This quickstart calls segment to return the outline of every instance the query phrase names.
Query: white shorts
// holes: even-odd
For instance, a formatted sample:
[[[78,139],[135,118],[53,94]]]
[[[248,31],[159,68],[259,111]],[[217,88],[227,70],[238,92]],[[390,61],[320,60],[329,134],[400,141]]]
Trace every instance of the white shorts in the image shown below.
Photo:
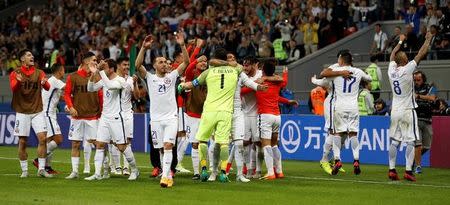
[[[275,133],[279,133],[280,126],[281,122],[281,118],[279,115],[265,114],[260,114],[259,116],[259,120],[260,138],[263,139],[272,139],[272,134]]]
[[[61,132],[59,124],[58,124],[56,116],[46,116],[45,118],[47,129],[47,138],[57,135],[61,135]]]
[[[178,132],[186,131],[185,116],[186,118],[184,110],[182,107],[178,107]]]
[[[233,140],[244,140],[245,130],[245,123],[244,114],[242,110],[240,109],[236,110],[235,108],[233,115],[232,134],[232,135]]]
[[[133,115],[126,117],[124,117],[125,131],[125,133],[127,138],[131,138],[131,139],[133,138],[134,128],[134,118]]]
[[[333,114],[332,128],[334,132],[334,133],[353,132],[358,132],[359,130],[359,112],[357,111],[345,111],[335,110]]]
[[[325,100],[324,103],[324,116],[325,126],[325,130],[327,130],[327,132],[330,128],[331,130],[332,120],[333,113],[330,111],[334,111],[332,110],[334,109],[330,108],[330,104],[329,101]]]
[[[245,131],[244,140],[246,141],[259,142],[260,140],[259,131],[258,127],[259,125],[257,116],[245,116],[244,127]]]
[[[14,136],[16,136],[29,137],[31,128],[33,128],[34,132],[36,133],[47,132],[47,128],[45,120],[44,114],[45,113],[41,112],[40,113],[30,114],[16,113],[15,123],[14,130]]]
[[[418,122],[416,111],[411,109],[412,110],[391,110],[391,121],[389,132],[390,139],[391,138],[401,142],[413,142],[420,139],[419,133]]]
[[[200,122],[200,118],[191,117],[187,115],[186,116],[186,134],[188,138],[191,143],[196,143],[200,142],[196,139],[196,136]]]
[[[127,133],[125,127],[125,122],[122,117],[121,119],[120,117],[116,119],[110,119],[100,118],[98,126],[97,135],[97,136],[96,140],[101,142],[110,143],[111,141],[116,144],[126,144],[127,142]]]
[[[68,136],[68,139],[72,141],[94,140],[96,139],[97,130],[98,126],[98,120],[93,120],[75,119],[71,119],[71,123]]]
[[[176,136],[177,138],[178,119],[170,119],[168,120],[156,121],[152,121],[150,122],[151,126],[151,134],[154,148],[158,149],[163,147],[164,143],[170,143],[175,144]]]

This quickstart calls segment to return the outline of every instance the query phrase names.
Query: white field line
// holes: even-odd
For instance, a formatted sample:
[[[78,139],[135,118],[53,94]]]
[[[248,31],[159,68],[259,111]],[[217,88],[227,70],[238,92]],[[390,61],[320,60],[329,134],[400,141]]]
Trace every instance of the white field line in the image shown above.
[[[373,184],[386,185],[403,186],[422,187],[441,188],[445,188],[450,189],[450,185],[441,185],[423,184],[419,184],[411,182],[411,183],[392,182],[390,181],[380,181],[358,180],[345,179],[331,178],[313,177],[297,176],[286,176],[286,178],[299,179],[314,181],[321,181],[342,182],[358,183],[363,184]],[[1,157],[0,156],[0,160],[18,160],[17,158]],[[17,176],[20,174],[0,174],[0,175],[7,176]],[[71,164],[71,162],[57,161],[52,161],[58,163]],[[140,168],[149,168],[151,167],[145,166],[137,166]]]

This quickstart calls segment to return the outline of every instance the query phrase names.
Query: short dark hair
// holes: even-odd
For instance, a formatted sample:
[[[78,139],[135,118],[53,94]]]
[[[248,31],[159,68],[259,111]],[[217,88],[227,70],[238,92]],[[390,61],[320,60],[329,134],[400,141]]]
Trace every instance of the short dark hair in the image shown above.
[[[370,62],[374,63],[375,62],[378,60],[378,56],[374,55],[370,56]]]
[[[362,80],[360,82],[360,86],[361,88],[365,88],[369,83],[368,81]]]
[[[53,74],[54,74],[59,71],[63,68],[63,65],[59,64],[60,63],[56,63],[52,65],[50,69]]]
[[[438,30],[438,29],[437,25],[434,25],[434,24],[430,26],[430,29],[433,28],[436,30]]]
[[[225,60],[223,61],[227,60],[227,54],[228,54],[227,50],[223,49],[225,48],[220,47],[218,48],[214,51],[213,57],[220,60]]]
[[[348,49],[345,49],[338,51],[337,56],[338,59],[339,57],[339,56],[345,53],[350,53],[350,50]]]
[[[344,53],[340,55],[340,59],[341,57],[342,59],[343,60],[345,64],[351,65],[352,63],[352,55],[349,53]]]
[[[243,62],[245,63],[247,62],[252,65],[253,65],[259,62],[257,58],[254,56],[246,56],[243,58]]]
[[[127,57],[119,57],[116,61],[117,64],[120,64],[124,61],[129,61],[131,60]]]
[[[263,64],[263,71],[266,76],[273,76],[273,75],[275,71],[275,64],[273,62],[269,61],[265,61]]]
[[[82,55],[82,60],[84,60],[91,57],[95,56],[95,54],[94,53],[89,51],[89,52],[86,53]]]
[[[375,26],[377,26],[381,28],[381,24],[380,23],[376,23]]]
[[[176,49],[174,52],[173,57],[174,59],[181,55],[182,53],[181,49]]]
[[[117,70],[117,65],[116,61],[115,61],[112,59],[107,59],[105,60],[108,65],[109,68],[113,68],[114,72],[118,71]]]
[[[22,50],[18,53],[19,60],[21,57],[22,57],[28,52],[32,53],[33,52],[29,49],[24,49]]]
[[[427,81],[427,78],[424,72],[419,70],[417,71],[416,71],[412,74],[415,75],[421,75],[422,78],[424,83],[428,82]]]

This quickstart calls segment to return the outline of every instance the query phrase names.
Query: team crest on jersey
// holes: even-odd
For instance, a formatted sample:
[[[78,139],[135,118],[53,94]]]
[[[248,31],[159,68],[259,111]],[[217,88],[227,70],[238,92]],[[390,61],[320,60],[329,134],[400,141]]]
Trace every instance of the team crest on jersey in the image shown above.
[[[170,85],[172,81],[171,79],[167,78],[164,79],[164,84]]]

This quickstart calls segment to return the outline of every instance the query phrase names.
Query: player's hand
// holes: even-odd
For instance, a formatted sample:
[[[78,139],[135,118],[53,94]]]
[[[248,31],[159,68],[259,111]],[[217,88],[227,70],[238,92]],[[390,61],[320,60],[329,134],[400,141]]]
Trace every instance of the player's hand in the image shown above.
[[[345,78],[350,78],[353,76],[351,76],[353,73],[347,70],[342,70],[344,71],[340,71],[341,76]]]
[[[177,88],[177,92],[180,93],[184,90],[184,87],[185,83],[180,83]]]
[[[152,35],[147,35],[144,39],[142,46],[143,47],[146,49],[152,48],[151,47],[153,42],[153,38]]]
[[[69,109],[69,112],[72,117],[74,117],[78,116],[77,109],[76,111],[73,107]]]
[[[229,61],[228,64],[229,66],[234,67],[238,66],[238,63],[235,61]]]
[[[17,73],[16,76],[16,80],[20,82],[24,81],[23,80],[23,75],[21,73]]]
[[[288,104],[291,105],[295,107],[299,106],[299,103],[295,100],[289,100]]]
[[[407,37],[403,34],[400,34],[399,39],[400,41],[404,41],[406,38]]]
[[[133,83],[137,83],[139,80],[138,76],[137,75],[133,75],[132,77],[133,81]]]
[[[178,32],[176,36],[176,40],[177,42],[180,46],[184,46],[185,45],[185,41],[184,34],[182,32]]]
[[[88,64],[88,66],[89,70],[93,73],[96,73],[98,70],[98,66],[96,62],[92,62]]]
[[[204,42],[205,41],[201,39],[197,39],[196,42],[196,47],[201,48],[203,46]]]
[[[266,91],[268,88],[268,86],[264,84],[260,84],[257,86],[257,90],[260,91]]]
[[[311,82],[312,82],[317,79],[316,75],[315,74],[312,78],[311,76]]]
[[[427,40],[431,40],[434,35],[430,32],[427,32],[425,37]]]
[[[206,62],[207,61],[207,57],[204,55],[200,56],[198,59],[197,57],[197,62]]]
[[[48,80],[48,78],[44,77],[41,79],[41,85],[44,85]]]
[[[261,84],[265,82],[266,78],[267,77],[263,76],[262,77],[255,80],[254,82],[258,84]]]
[[[99,64],[97,66],[100,71],[105,69],[107,65],[106,61],[102,60],[101,60]]]

